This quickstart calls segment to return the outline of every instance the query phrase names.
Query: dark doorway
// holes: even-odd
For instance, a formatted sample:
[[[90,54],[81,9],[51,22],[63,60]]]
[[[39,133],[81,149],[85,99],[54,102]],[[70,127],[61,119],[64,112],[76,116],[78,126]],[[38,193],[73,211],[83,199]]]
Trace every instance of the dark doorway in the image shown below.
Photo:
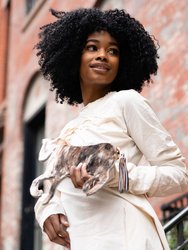
[[[22,212],[21,235],[21,250],[42,250],[42,235],[41,230],[35,220],[34,209],[34,205],[36,201],[29,193],[29,189],[32,181],[36,176],[40,175],[43,171],[42,163],[38,162],[38,155],[41,145],[41,141],[44,136],[45,111],[44,106],[43,108],[36,113],[30,120],[24,123],[24,158],[23,181],[22,204]]]

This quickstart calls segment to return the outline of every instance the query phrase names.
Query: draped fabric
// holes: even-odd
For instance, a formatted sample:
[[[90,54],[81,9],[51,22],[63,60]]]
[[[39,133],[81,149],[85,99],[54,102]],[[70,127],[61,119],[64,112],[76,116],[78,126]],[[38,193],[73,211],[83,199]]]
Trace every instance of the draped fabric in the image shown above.
[[[172,139],[168,132],[162,126],[147,100],[134,90],[126,90],[118,92],[111,92],[99,99],[90,103],[82,109],[78,117],[67,124],[61,132],[59,137],[65,140],[65,142],[71,145],[82,146],[95,144],[103,142],[108,142],[120,148],[126,157],[129,175],[129,193],[120,194],[118,191],[118,168],[114,168],[114,176],[107,186],[90,197],[86,197],[81,189],[75,189],[69,177],[62,181],[58,187],[54,196],[47,206],[42,204],[46,194],[43,194],[39,199],[35,207],[36,217],[41,227],[48,216],[52,214],[62,213],[67,215],[70,224],[69,231],[71,242],[71,250],[134,250],[156,250],[169,249],[163,229],[157,216],[146,197],[159,196],[164,196],[182,192],[188,187],[188,174],[183,157],[179,149]],[[40,153],[40,157],[46,157],[44,156],[52,151],[54,139],[47,139],[44,143]],[[147,164],[140,164],[143,155],[147,161]]]

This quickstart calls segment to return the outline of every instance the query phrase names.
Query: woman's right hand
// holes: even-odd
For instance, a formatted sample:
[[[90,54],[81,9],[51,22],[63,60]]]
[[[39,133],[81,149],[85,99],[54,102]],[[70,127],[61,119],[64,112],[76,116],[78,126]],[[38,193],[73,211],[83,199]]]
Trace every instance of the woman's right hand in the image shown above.
[[[70,249],[70,240],[69,235],[67,231],[67,227],[69,227],[69,224],[65,215],[61,214],[53,214],[46,219],[44,223],[44,231],[48,236],[50,240],[51,241],[58,244],[62,245]]]
[[[70,177],[76,189],[77,188],[82,188],[83,184],[90,178],[91,178],[91,174],[90,176],[87,172],[86,165],[85,163],[79,163],[77,167],[71,167],[70,170]]]

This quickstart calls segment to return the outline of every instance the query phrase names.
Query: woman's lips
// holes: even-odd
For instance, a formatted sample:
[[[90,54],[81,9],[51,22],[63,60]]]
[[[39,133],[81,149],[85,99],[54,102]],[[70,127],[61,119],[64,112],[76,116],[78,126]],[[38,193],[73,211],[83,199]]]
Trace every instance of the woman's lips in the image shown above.
[[[110,66],[108,64],[104,63],[93,63],[95,64],[90,64],[90,68],[92,68],[94,70],[98,72],[106,72],[110,70]]]

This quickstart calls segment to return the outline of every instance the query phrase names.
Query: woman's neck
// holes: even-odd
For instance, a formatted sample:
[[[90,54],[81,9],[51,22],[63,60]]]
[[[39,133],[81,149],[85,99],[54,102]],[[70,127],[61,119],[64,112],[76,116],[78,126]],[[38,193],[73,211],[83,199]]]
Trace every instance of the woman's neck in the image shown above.
[[[93,102],[103,97],[108,93],[110,92],[110,89],[108,85],[108,88],[101,88],[103,89],[99,88],[100,89],[94,88],[96,89],[90,88],[82,88],[82,97],[84,106],[85,106],[91,102]]]

